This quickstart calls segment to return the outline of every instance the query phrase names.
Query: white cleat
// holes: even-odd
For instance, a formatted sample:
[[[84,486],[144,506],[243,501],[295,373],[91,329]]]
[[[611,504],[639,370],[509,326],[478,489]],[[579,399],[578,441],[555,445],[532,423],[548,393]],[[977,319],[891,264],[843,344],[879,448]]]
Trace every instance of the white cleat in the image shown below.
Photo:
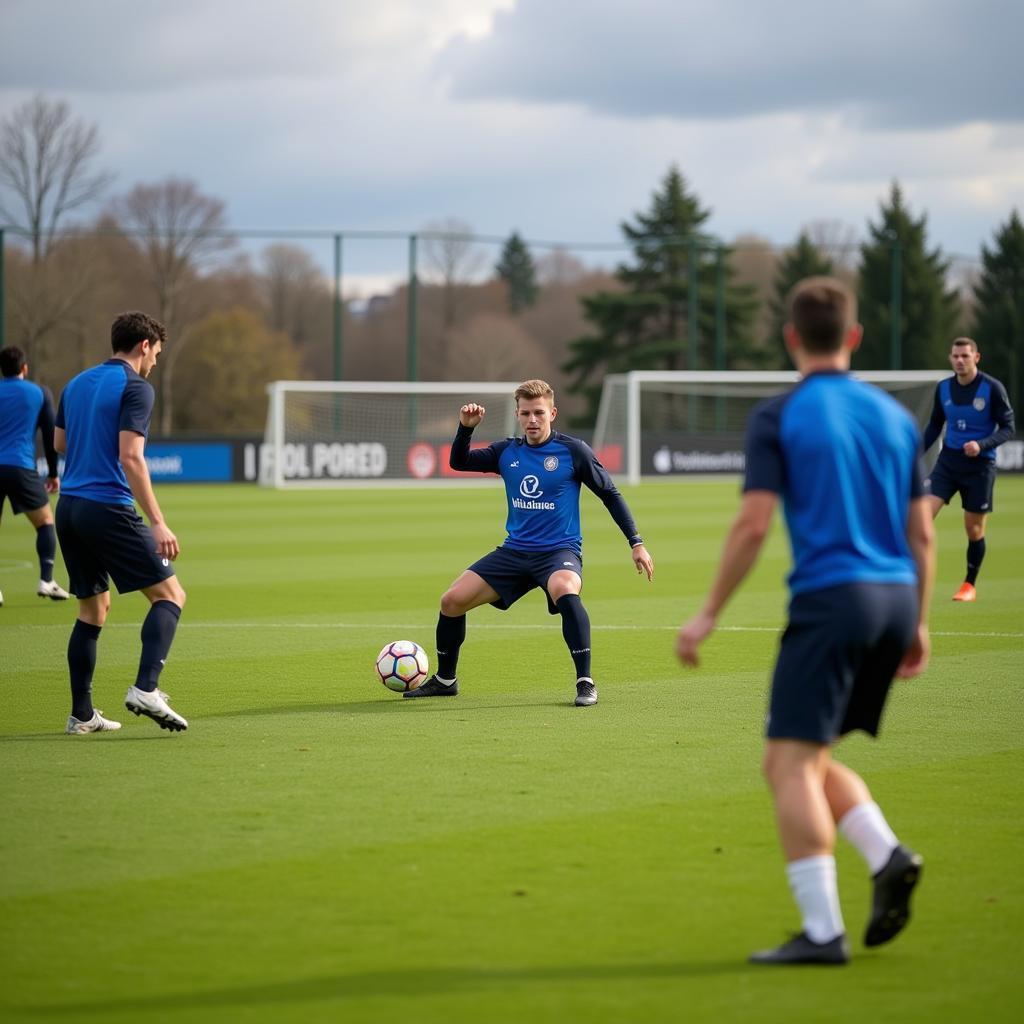
[[[137,716],[144,715],[158,724],[160,728],[172,731],[185,731],[188,727],[188,721],[172,709],[167,701],[167,696],[163,691],[158,689],[152,692],[143,691],[134,685],[128,688],[125,698],[125,707]]]
[[[77,735],[103,731],[115,731],[121,729],[121,723],[104,718],[101,710],[95,709],[91,719],[83,722],[72,716],[68,717],[66,733]]]
[[[47,581],[40,580],[37,590],[37,595],[42,598],[49,598],[55,601],[61,601],[68,600],[70,596],[68,592],[61,587],[55,580]]]
[[[3,596],[1,591],[0,593],[0,606],[4,605],[3,604]]]

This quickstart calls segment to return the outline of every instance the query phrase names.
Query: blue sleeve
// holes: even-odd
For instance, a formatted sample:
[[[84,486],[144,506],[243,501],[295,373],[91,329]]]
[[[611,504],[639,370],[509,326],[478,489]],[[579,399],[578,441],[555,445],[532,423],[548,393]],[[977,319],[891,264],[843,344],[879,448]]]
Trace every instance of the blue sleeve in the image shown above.
[[[482,472],[500,474],[499,457],[501,452],[507,446],[508,441],[496,442],[483,449],[470,450],[470,442],[474,428],[467,428],[460,423],[451,447],[449,464],[452,469],[459,471]]]
[[[37,421],[37,427],[41,434],[43,448],[48,467],[47,476],[54,479],[58,474],[58,456],[54,446],[54,432],[55,422],[52,391],[47,387],[40,385],[43,396],[43,400]]]
[[[128,378],[122,397],[118,431],[132,431],[145,437],[148,433],[154,401],[154,389],[142,377],[134,376]]]
[[[55,419],[55,427],[62,429],[65,429],[64,407],[64,394],[63,391],[59,402]]]
[[[1012,437],[1015,431],[1014,413],[1004,386],[1001,382],[993,378],[989,378],[990,382],[992,399],[991,410],[992,416],[997,425],[996,431],[979,442],[979,447],[983,450],[997,447]]]
[[[600,498],[615,523],[632,546],[643,543],[627,504],[606,470],[590,447],[578,439],[574,439],[571,445],[575,474],[579,481]]]
[[[745,447],[746,467],[743,491],[769,491],[779,494],[783,493],[786,477],[785,465],[780,439],[780,426],[782,402],[776,398],[756,407],[749,420]]]
[[[924,434],[923,451],[927,452],[939,437],[946,420],[940,399],[939,386],[936,385],[931,415]]]
[[[914,430],[916,440],[910,482],[910,499],[914,500],[925,496],[927,492],[924,482],[927,475],[924,470],[923,459],[925,449],[921,441],[915,425]]]

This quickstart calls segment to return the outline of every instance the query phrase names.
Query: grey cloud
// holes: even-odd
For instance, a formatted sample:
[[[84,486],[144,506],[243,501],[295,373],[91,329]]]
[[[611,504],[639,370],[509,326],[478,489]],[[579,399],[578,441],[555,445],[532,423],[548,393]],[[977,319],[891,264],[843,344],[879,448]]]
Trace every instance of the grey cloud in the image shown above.
[[[787,0],[774,5],[750,0],[633,0],[628,4],[595,4],[580,0],[520,0],[514,10],[497,15],[492,33],[480,39],[455,38],[441,53],[434,70],[448,81],[455,98],[574,104],[610,115],[694,119],[736,118],[793,111],[836,111],[874,127],[937,127],[977,120],[1012,121],[1024,117],[1024,67],[1017,52],[1024,33],[1024,4],[1013,0],[869,0],[842,3]]]

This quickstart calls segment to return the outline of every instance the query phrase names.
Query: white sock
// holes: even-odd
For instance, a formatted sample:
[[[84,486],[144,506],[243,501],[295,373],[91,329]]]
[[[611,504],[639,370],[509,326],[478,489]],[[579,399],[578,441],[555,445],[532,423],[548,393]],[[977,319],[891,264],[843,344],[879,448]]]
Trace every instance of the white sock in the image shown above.
[[[877,874],[887,863],[893,851],[899,844],[897,838],[885,819],[878,805],[872,801],[856,805],[844,815],[838,824],[839,831],[855,847],[865,860],[872,875]]]
[[[435,675],[436,681],[446,686],[451,686],[457,679],[445,679]]]
[[[803,931],[814,943],[827,943],[845,932],[839,903],[834,856],[813,856],[788,863],[786,869],[791,890],[802,915]]]

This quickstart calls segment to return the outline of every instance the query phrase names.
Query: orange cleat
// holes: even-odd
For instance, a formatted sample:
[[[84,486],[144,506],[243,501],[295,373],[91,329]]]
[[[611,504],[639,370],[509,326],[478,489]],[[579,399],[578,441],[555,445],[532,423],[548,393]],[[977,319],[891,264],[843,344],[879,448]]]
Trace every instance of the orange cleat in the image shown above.
[[[975,586],[965,581],[953,597],[953,601],[968,602],[974,602],[977,598]]]

